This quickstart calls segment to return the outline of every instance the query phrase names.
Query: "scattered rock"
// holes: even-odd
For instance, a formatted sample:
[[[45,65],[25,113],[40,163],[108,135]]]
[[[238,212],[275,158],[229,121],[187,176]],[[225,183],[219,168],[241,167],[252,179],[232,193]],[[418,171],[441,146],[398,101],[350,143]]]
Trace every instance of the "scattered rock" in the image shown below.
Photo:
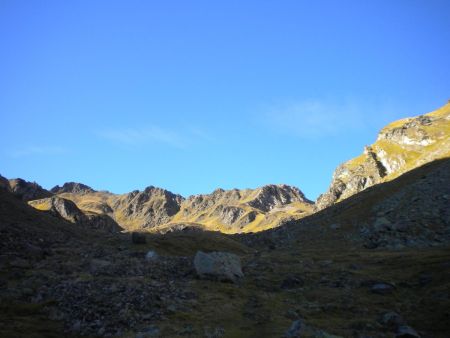
[[[330,225],[329,224],[329,228],[332,230],[337,230],[341,228],[340,224],[335,223]]]
[[[401,325],[403,326],[399,326],[396,333],[395,338],[420,338],[420,336],[414,329],[407,325]]]
[[[389,294],[393,292],[395,288],[393,285],[385,283],[375,283],[371,288],[371,292],[377,294],[386,295],[384,294]]]
[[[302,329],[302,321],[299,319],[293,322],[290,327],[286,332],[284,336],[286,338],[293,338],[300,337],[300,336]]]
[[[144,338],[159,337],[160,335],[160,330],[158,327],[154,326],[151,326],[149,327],[138,333],[137,332],[136,338]]]
[[[207,338],[221,338],[224,336],[225,332],[225,331],[223,328],[219,327],[213,328],[205,327],[204,330],[204,337]]]
[[[30,262],[24,259],[18,258],[16,259],[15,259],[9,263],[10,266],[16,268],[26,269],[31,267],[31,266]]]
[[[90,263],[90,269],[89,269],[91,274],[98,274],[104,272],[111,266],[111,263],[108,261],[97,259],[93,259]]]
[[[155,251],[151,250],[147,252],[145,256],[146,261],[154,261],[158,259],[159,257],[159,256]]]
[[[313,327],[306,324],[300,319],[294,321],[284,335],[284,338],[298,338],[302,337],[321,338],[342,338],[342,337],[330,334],[322,330]]]
[[[406,324],[402,316],[397,313],[397,312],[390,311],[383,314],[380,320],[381,324],[388,327],[392,329],[395,329],[401,325],[402,325]]]
[[[219,252],[205,253],[201,251],[198,251],[195,256],[194,260],[194,264],[196,271],[200,278],[211,279],[215,279],[221,281],[226,281],[237,282],[239,279],[244,277],[241,266],[240,258],[235,254],[224,252]]]
[[[280,288],[283,289],[287,290],[290,289],[294,289],[302,287],[304,284],[304,280],[297,276],[288,276],[288,277],[284,279],[281,283]]]

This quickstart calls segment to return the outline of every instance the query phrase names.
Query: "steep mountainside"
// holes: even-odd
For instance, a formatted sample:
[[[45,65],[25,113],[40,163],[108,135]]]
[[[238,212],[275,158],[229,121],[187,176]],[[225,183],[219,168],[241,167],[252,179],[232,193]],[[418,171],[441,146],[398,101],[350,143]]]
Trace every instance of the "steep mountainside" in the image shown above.
[[[165,234],[144,234],[145,242],[138,244],[132,242],[129,234],[99,232],[34,209],[4,189],[0,189],[0,337],[7,337],[337,337],[399,337],[449,337],[450,279],[450,216],[448,207],[450,192],[450,159],[434,161],[410,171],[393,180],[373,186],[319,212],[268,231],[230,236],[218,233],[198,231],[184,231]],[[237,255],[241,258],[243,275],[237,284],[201,278],[196,271],[194,255],[198,252],[223,251]]]
[[[88,192],[84,190],[83,192],[63,192],[58,194],[58,196],[72,201],[84,212],[102,214],[108,215],[124,228],[129,230],[140,229],[150,229],[169,222],[174,215],[179,211],[181,202],[185,199],[181,196],[175,194],[163,189],[150,186],[142,191],[136,190],[126,194],[118,195],[107,192]]]
[[[0,177],[0,337],[303,337],[446,338],[450,337],[450,160],[448,156],[448,108],[436,114],[392,124],[383,130],[375,144],[358,160],[347,162],[336,176],[342,181],[341,194],[327,207],[312,214],[312,205],[297,188],[271,185],[252,190],[216,190],[212,194],[193,196],[186,199],[162,189],[152,187],[122,195],[91,191],[89,187],[71,183],[57,189],[54,195],[35,184],[16,180],[11,190],[10,181]],[[138,234],[139,242],[133,241],[133,235],[107,231],[86,221],[88,215],[119,220],[130,229],[142,229],[142,224],[153,230],[181,229],[187,224],[236,232],[244,223],[243,232],[268,227],[267,231],[229,235],[206,231],[174,231],[163,234]],[[222,282],[217,276],[199,273],[195,262],[198,252],[205,256],[233,257],[233,262],[212,260],[206,267],[226,271],[237,265],[241,274],[235,284]],[[38,196],[42,193],[51,196],[25,202],[29,196]],[[397,152],[387,152],[388,146],[399,147]],[[280,226],[271,229],[279,220],[285,220]]]
[[[270,185],[255,189],[239,190],[235,189],[227,191],[219,188],[210,194],[192,196],[185,199],[166,190],[150,186],[143,191],[134,191],[128,194],[118,195],[107,192],[58,192],[59,197],[71,200],[84,212],[90,212],[108,215],[124,228],[131,230],[137,229],[164,232],[182,229],[188,227],[197,227],[231,233],[261,230],[277,226],[283,221],[299,218],[311,212],[313,208],[311,201],[307,200],[299,189],[285,185]]]
[[[75,203],[67,199],[61,198],[53,195],[52,197],[29,201],[28,204],[36,209],[43,211],[47,211],[67,221],[88,227],[92,229],[100,229],[112,232],[116,232],[122,230],[122,229],[109,215],[87,211],[83,212],[77,207]]]
[[[44,189],[38,184],[34,182],[29,182],[19,178],[7,180],[1,176],[0,186],[2,186],[12,193],[20,198],[24,201],[28,201],[52,196],[52,193]]]
[[[339,166],[334,173],[332,182],[327,192],[320,196],[316,203],[317,209],[323,209],[375,184],[391,180],[408,171],[434,160],[450,156],[450,102],[448,104],[433,112],[413,118],[409,118],[393,122],[381,130],[375,143],[370,146],[366,147],[363,154]]]
[[[86,193],[91,193],[96,191],[92,189],[92,188],[88,186],[81,183],[71,182],[67,182],[61,187],[57,185],[57,186],[53,187],[50,191],[55,194],[66,193],[77,193],[81,194]]]
[[[180,212],[172,219],[171,223],[198,223],[210,230],[217,230],[228,233],[259,231],[278,226],[281,222],[302,217],[312,212],[312,202],[305,198],[302,192],[297,188],[286,185],[268,185],[255,189],[239,190],[235,189],[226,191],[222,189],[215,190],[212,194],[191,196],[182,203]]]

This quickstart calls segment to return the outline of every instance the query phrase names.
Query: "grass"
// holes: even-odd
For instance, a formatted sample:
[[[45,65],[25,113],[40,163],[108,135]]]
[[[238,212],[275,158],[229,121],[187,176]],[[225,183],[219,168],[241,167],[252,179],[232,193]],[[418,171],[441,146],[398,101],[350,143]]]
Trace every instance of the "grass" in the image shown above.
[[[187,337],[198,337],[208,327],[224,329],[225,337],[280,337],[287,330],[294,319],[292,313],[298,314],[310,325],[343,337],[353,336],[355,330],[361,333],[373,334],[384,330],[378,322],[378,318],[387,311],[397,311],[405,317],[409,325],[420,331],[432,332],[434,337],[447,337],[450,329],[448,322],[450,303],[448,299],[434,300],[433,295],[439,292],[450,290],[450,271],[444,271],[441,266],[450,260],[450,250],[444,249],[409,250],[399,252],[360,250],[350,249],[337,243],[332,243],[333,248],[326,250],[312,247],[282,250],[263,253],[257,260],[262,267],[248,265],[243,269],[246,276],[241,285],[200,280],[193,280],[189,286],[199,295],[198,302],[187,311],[171,314],[168,319],[158,324],[167,336],[176,338],[184,326],[192,327],[192,334]],[[370,292],[370,281],[385,281],[396,285],[396,290],[390,295],[378,295]],[[282,281],[287,275],[298,275],[304,280],[304,286],[298,289],[284,290],[279,287]],[[433,281],[424,288],[418,284],[420,275],[425,272],[432,275]],[[246,263],[254,263],[255,257],[247,254],[243,258]],[[340,276],[345,276],[345,283],[340,287],[336,287],[333,283],[340,281]],[[320,263],[332,259],[331,264],[325,266]],[[356,271],[349,268],[353,264],[360,266]]]

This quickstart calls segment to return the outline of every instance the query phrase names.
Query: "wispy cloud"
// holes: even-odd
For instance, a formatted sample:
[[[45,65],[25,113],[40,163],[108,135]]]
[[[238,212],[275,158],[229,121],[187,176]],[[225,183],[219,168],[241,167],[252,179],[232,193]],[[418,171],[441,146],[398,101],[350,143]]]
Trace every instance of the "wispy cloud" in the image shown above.
[[[161,144],[180,149],[185,148],[197,140],[206,140],[209,136],[199,128],[195,128],[191,126],[183,129],[183,131],[177,131],[175,130],[162,128],[158,126],[137,127],[106,129],[95,132],[101,138],[126,146],[130,146],[133,147],[155,143]]]
[[[265,107],[261,121],[268,127],[280,132],[289,132],[303,138],[317,138],[337,135],[365,127],[365,123],[363,111],[363,107],[355,102],[335,103],[324,102],[316,100],[302,100],[304,101],[292,102]]]
[[[68,151],[64,147],[51,145],[30,145],[32,146],[27,146],[10,149],[7,150],[7,154],[12,157],[17,158],[30,156],[37,155],[58,155],[66,153]]]
[[[152,126],[153,127],[139,128],[111,129],[100,131],[99,135],[104,138],[122,144],[133,146],[154,142],[166,144],[174,147],[181,148],[183,147],[183,142],[181,136],[172,131],[163,129],[158,127]]]

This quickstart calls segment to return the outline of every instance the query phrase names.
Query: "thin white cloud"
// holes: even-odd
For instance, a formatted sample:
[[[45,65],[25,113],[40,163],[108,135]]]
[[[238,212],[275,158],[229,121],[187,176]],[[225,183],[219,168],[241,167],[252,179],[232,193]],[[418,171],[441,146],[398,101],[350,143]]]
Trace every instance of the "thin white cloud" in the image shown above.
[[[18,148],[10,149],[6,152],[12,157],[17,158],[30,156],[37,155],[57,155],[66,153],[67,151],[66,149],[60,146],[37,145],[33,145],[31,146],[26,146]]]
[[[305,100],[303,101],[274,105],[266,107],[262,116],[262,122],[268,127],[280,132],[289,132],[303,138],[317,138],[337,135],[362,128],[366,126],[362,107],[354,102],[347,102],[339,104],[317,101],[319,100]]]
[[[148,126],[139,128],[133,127],[127,128],[105,129],[97,132],[96,134],[102,138],[122,145],[135,147],[154,143],[166,145],[171,147],[183,149],[184,148],[196,141],[203,141],[208,138],[208,134],[199,128],[195,128],[191,126],[184,128],[182,132],[170,129],[162,128],[158,126]]]

